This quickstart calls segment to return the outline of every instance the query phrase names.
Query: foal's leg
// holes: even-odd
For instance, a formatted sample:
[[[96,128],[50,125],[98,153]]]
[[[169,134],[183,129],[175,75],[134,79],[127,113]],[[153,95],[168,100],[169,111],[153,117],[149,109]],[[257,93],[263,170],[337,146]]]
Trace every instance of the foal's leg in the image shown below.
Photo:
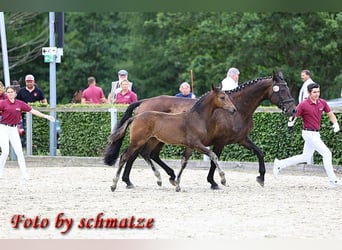
[[[181,162],[181,168],[177,176],[176,183],[176,192],[179,192],[181,190],[180,185],[181,176],[183,171],[187,165],[189,159],[193,151],[193,150],[189,148],[185,148]]]
[[[122,168],[125,163],[123,159],[123,156],[125,153],[121,155],[120,158],[119,164],[115,177],[113,179],[113,185],[111,187],[111,191],[114,192],[117,186],[118,181],[120,177],[120,175]]]
[[[158,146],[159,142],[159,141],[153,138],[151,138],[143,147],[140,151],[141,156],[143,157],[146,162],[150,165],[154,173],[154,174],[157,178],[157,183],[160,187],[162,185],[162,181],[160,173],[155,167],[152,161],[151,160],[151,155],[154,149]],[[158,155],[160,151],[161,150],[158,150]]]
[[[247,138],[243,141],[239,143],[241,145],[248,149],[253,151],[257,156],[259,161],[259,173],[260,175],[256,177],[256,181],[263,187],[264,187],[264,182],[266,170],[265,168],[264,155],[260,148],[253,143],[250,139],[251,138],[245,137]]]
[[[111,187],[112,192],[114,192],[117,186],[118,181],[120,177],[121,172],[123,167],[129,158],[136,153],[137,150],[138,152],[139,147],[135,146],[129,146],[123,154],[122,154],[120,158],[119,165],[116,175],[113,179],[113,184]]]

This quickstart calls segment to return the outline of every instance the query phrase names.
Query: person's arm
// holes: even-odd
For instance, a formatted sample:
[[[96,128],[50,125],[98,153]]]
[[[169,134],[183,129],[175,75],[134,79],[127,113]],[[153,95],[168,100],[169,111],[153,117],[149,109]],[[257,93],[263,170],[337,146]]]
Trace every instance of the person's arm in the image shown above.
[[[101,101],[103,104],[108,103],[106,98],[104,96],[103,98],[102,96]]]
[[[41,100],[41,103],[44,104],[48,104],[47,99],[45,98]]]
[[[86,98],[81,98],[81,104],[87,104],[90,103],[86,101]]]
[[[55,120],[56,119],[52,116],[44,114],[37,110],[33,109],[31,109],[30,113],[32,113],[32,114],[42,118],[44,118],[50,121],[54,122]]]
[[[328,116],[330,120],[333,124],[333,129],[335,133],[339,131],[340,129],[339,125],[337,121],[337,119],[334,113],[332,112],[334,111],[331,111],[327,113]]]

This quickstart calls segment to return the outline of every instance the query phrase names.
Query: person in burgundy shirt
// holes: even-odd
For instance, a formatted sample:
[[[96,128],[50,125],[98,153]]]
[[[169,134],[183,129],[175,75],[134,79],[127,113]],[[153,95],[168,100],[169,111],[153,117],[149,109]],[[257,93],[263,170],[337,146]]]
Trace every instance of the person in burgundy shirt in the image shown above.
[[[7,96],[5,92],[5,88],[2,82],[0,80],[0,100],[4,100],[7,99]]]
[[[21,119],[21,112],[30,112],[34,115],[47,119],[53,122],[55,121],[54,117],[49,115],[44,114],[37,110],[33,109],[29,105],[22,101],[16,99],[16,90],[12,87],[7,87],[6,92],[8,99],[4,100],[0,100],[0,110],[2,113],[2,119],[0,122],[0,146],[1,150],[0,161],[0,179],[2,179],[5,165],[7,158],[9,154],[9,144],[11,144],[17,156],[18,162],[22,175],[25,180],[31,179],[27,173],[26,166],[22,146],[17,127]]]
[[[129,89],[129,84],[128,80],[125,80],[121,81],[121,91],[117,93],[114,103],[117,104],[130,104],[135,102],[138,100],[137,96],[134,92]]]
[[[96,86],[96,81],[95,77],[89,77],[88,80],[88,88],[85,89],[82,94],[81,101],[82,104],[98,104],[107,103],[107,101],[104,95],[103,89],[100,87]]]
[[[333,125],[333,130],[335,133],[339,132],[340,128],[335,115],[325,100],[320,98],[320,86],[316,83],[312,83],[307,86],[308,94],[308,98],[303,101],[297,106],[297,110],[294,119],[289,118],[288,127],[292,128],[297,118],[301,116],[303,125],[302,132],[302,136],[305,141],[302,154],[296,155],[285,159],[279,160],[276,158],[274,162],[273,171],[274,176],[277,177],[280,171],[281,170],[289,166],[309,162],[315,151],[317,151],[323,158],[323,165],[329,180],[330,186],[333,187],[342,186],[342,180],[337,178],[334,172],[332,161],[332,153],[322,140],[320,136],[321,120],[323,111],[326,113]]]

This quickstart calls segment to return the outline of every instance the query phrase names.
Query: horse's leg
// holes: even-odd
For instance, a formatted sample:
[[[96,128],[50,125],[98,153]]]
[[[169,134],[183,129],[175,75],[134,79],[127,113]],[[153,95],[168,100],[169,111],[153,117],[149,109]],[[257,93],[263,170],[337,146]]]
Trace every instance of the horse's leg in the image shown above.
[[[160,187],[162,184],[162,182],[160,173],[155,167],[151,159],[151,155],[153,151],[159,143],[159,141],[153,138],[151,138],[142,148],[140,151],[140,155],[142,156],[149,166],[151,166],[152,170],[153,170],[154,174],[157,178],[157,183]],[[158,153],[158,155],[160,151],[159,149]]]
[[[169,180],[172,185],[176,186],[176,180],[175,182],[176,176],[173,169],[172,169],[166,164],[161,160],[159,155],[161,150],[164,145],[164,143],[159,142],[156,146],[152,151],[150,155],[151,159],[152,159],[162,168],[163,168],[166,173],[170,176]]]
[[[211,189],[216,190],[220,189],[219,188],[218,184],[216,183],[214,179],[214,175],[216,167],[216,164],[212,161],[210,161],[210,168],[207,176],[207,180],[211,185]],[[220,156],[223,149],[223,146],[219,145],[214,145],[213,147],[213,151],[218,157]]]
[[[127,161],[126,165],[125,166],[122,178],[122,182],[123,180],[126,184],[126,188],[131,189],[135,187],[133,183],[131,182],[129,177],[133,164],[133,163],[136,159],[138,157],[139,153],[137,150]]]
[[[188,160],[192,154],[193,150],[189,148],[185,148],[181,162],[181,168],[177,176],[176,183],[176,192],[179,192],[181,190],[180,185],[181,176],[183,171],[187,165],[188,161]]]
[[[218,169],[220,177],[221,177],[221,183],[222,185],[226,185],[226,181],[225,174],[223,170],[219,165],[218,162],[218,158],[216,154],[212,151],[207,148],[203,145],[200,145],[196,147],[197,150],[202,153],[207,155],[210,159],[215,165],[216,168]]]
[[[156,169],[151,159],[150,154],[150,153],[143,150],[144,151],[140,152],[141,156],[143,157],[146,162],[151,168],[154,173],[154,174],[157,178],[157,183],[160,187],[162,185],[162,181],[160,172]]]
[[[250,139],[251,138],[245,137],[247,138],[243,141],[238,143],[248,149],[253,151],[257,156],[259,161],[259,173],[260,175],[256,177],[256,181],[263,187],[264,187],[264,182],[266,170],[265,168],[264,155],[261,149],[253,143]]]
[[[138,152],[139,147],[136,146],[134,147],[129,146],[121,156],[120,158],[119,165],[116,175],[113,179],[113,184],[111,187],[112,192],[114,192],[117,186],[118,181],[120,177],[121,172],[123,167],[129,158],[136,153],[137,150]]]
[[[123,153],[120,157],[119,165],[115,176],[113,179],[113,185],[111,187],[111,191],[114,192],[117,186],[117,185],[120,175],[122,168],[125,163],[123,160]]]

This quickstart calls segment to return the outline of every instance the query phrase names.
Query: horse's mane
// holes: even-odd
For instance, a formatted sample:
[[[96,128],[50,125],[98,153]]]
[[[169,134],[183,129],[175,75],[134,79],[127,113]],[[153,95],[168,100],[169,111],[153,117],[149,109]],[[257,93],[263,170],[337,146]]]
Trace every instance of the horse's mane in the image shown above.
[[[236,92],[238,92],[249,86],[251,86],[258,82],[262,80],[269,79],[273,78],[271,77],[273,76],[269,76],[267,77],[262,77],[252,80],[250,80],[241,84],[237,87],[233,89],[225,91],[228,94]]]

